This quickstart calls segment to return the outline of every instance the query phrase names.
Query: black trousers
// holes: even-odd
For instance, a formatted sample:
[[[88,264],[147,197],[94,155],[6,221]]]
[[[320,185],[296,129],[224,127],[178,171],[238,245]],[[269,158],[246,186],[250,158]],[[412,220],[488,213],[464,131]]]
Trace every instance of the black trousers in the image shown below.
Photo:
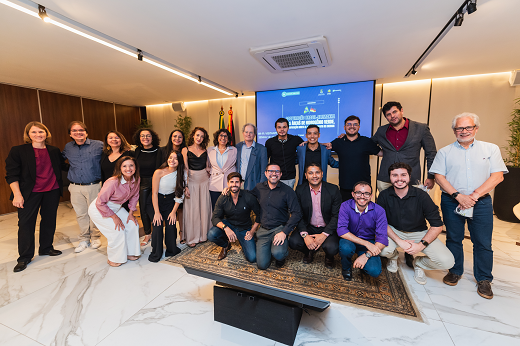
[[[48,192],[32,192],[24,202],[23,208],[18,208],[18,215],[19,219],[18,224],[19,228],[18,233],[18,247],[19,255],[18,262],[24,262],[29,261],[33,258],[35,249],[35,228],[38,212],[39,211],[41,216],[39,240],[39,254],[46,254],[53,249],[53,241],[56,228],[56,221],[57,213],[60,197],[60,190],[56,189]]]
[[[327,257],[334,257],[339,251],[339,238],[336,232],[334,232],[328,236],[326,240],[322,243],[321,247],[324,251]],[[300,234],[300,232],[297,228],[297,230],[293,231],[289,238],[289,248],[302,252],[307,255],[310,251],[307,247],[304,240]],[[310,224],[307,228],[308,235],[313,235],[322,233],[325,227],[315,227]]]
[[[151,196],[152,178],[145,178],[141,177],[140,184],[139,199],[139,203],[141,219],[143,224],[144,233],[147,235],[151,234],[152,230],[153,210]],[[152,211],[151,216],[150,215],[150,210]]]
[[[340,193],[342,198],[342,202],[345,202],[347,200],[352,199],[352,195],[353,189],[346,189],[340,188]]]
[[[215,208],[216,203],[218,199],[222,193],[223,192],[209,191],[210,192],[210,196],[212,205],[212,210],[216,209]]]
[[[168,257],[174,256],[182,251],[176,246],[177,233],[176,224],[170,224],[168,220],[168,216],[171,212],[175,204],[174,197],[174,193],[171,194],[167,195],[158,194],[158,198],[159,210],[163,220],[162,224],[159,226],[153,225],[152,240],[152,247],[151,252],[148,258],[150,262],[157,262],[161,260],[163,253],[163,239],[166,246],[165,256]],[[164,227],[164,238],[163,235],[163,225]]]

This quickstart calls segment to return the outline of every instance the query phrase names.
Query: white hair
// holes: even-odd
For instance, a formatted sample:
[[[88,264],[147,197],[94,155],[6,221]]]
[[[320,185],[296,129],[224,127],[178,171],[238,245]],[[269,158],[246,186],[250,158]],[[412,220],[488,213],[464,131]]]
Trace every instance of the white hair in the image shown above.
[[[461,119],[462,118],[471,118],[477,128],[480,127],[480,123],[479,118],[476,114],[467,112],[465,112],[455,116],[452,121],[452,128],[453,130],[456,126],[457,120]]]
[[[257,131],[256,126],[254,124],[250,123],[245,123],[247,124],[243,125],[242,130],[242,132],[244,132],[246,127],[248,126],[252,126],[254,130],[255,135],[256,137]]]

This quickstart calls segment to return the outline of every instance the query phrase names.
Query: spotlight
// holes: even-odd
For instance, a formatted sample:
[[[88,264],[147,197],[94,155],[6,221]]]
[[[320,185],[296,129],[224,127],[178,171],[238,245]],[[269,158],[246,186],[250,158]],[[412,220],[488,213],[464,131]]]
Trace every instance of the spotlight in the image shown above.
[[[38,12],[38,14],[43,21],[46,22],[50,22],[50,19],[47,14],[44,6],[40,5],[38,5],[39,14]]]
[[[463,17],[464,15],[461,9],[457,13],[455,20],[454,26],[461,26],[464,19]]]
[[[412,70],[411,74],[416,75],[417,73],[417,69],[416,71],[415,67],[413,67]]]
[[[477,11],[477,4],[476,6],[477,0],[472,0],[467,6],[467,10],[468,14],[471,14]]]
[[[143,55],[141,50],[139,49],[137,49],[138,55],[138,60],[141,61],[143,60]]]

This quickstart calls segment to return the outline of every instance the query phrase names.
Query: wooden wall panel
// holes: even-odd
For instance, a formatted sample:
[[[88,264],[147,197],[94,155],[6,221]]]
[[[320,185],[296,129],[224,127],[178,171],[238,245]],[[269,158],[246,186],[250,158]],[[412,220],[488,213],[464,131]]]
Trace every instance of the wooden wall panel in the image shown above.
[[[9,198],[11,190],[5,179],[5,160],[12,146],[23,144],[23,132],[27,123],[31,121],[40,121],[37,93],[36,89],[32,89],[0,84],[0,134],[2,139],[0,143],[0,214],[12,212],[18,210],[12,204]]]
[[[138,107],[126,106],[117,104],[115,105],[116,115],[116,120],[117,130],[123,134],[127,141],[131,144],[133,144],[132,137],[137,128],[140,123],[140,112]]]
[[[104,141],[105,136],[108,131],[116,129],[114,111],[114,104],[112,103],[105,102],[82,98],[84,121],[89,131],[88,138]]]

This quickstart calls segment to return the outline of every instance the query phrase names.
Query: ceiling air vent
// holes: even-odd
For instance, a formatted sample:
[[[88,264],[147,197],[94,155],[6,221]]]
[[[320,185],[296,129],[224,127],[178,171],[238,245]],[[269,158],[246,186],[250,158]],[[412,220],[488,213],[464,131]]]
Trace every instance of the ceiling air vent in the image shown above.
[[[263,65],[269,70],[274,73],[310,68],[321,68],[331,65],[331,60],[330,53],[327,41],[324,35],[312,38],[283,43],[275,45],[259,47],[250,49],[250,53]]]

